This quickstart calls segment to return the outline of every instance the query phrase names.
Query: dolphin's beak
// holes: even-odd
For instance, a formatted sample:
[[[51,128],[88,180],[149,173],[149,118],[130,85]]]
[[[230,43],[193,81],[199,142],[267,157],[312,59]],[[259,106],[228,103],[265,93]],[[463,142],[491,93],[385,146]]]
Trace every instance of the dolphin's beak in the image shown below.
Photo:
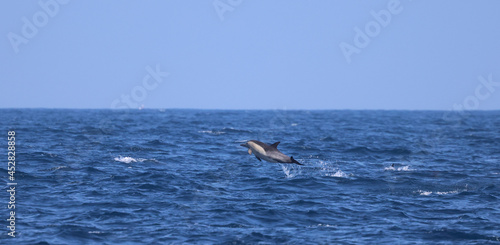
[[[240,144],[240,146],[247,147],[247,144],[245,142],[244,144]]]

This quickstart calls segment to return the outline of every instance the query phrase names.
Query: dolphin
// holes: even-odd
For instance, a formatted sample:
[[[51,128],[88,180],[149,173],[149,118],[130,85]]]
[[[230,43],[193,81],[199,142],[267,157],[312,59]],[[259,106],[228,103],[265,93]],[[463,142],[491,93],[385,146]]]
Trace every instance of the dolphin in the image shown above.
[[[296,161],[293,157],[289,157],[278,150],[277,147],[280,142],[276,142],[270,145],[264,143],[256,140],[250,140],[245,143],[240,145],[247,148],[248,148],[248,152],[251,156],[252,152],[259,161],[262,159],[268,162],[277,163],[294,163],[300,165],[304,165]]]

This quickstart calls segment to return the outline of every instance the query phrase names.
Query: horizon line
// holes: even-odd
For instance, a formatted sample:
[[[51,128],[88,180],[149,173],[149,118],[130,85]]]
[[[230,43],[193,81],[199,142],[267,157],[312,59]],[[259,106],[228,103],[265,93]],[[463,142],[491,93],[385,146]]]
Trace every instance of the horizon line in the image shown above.
[[[241,109],[243,108],[236,109],[214,108],[162,108],[158,107],[144,108],[76,108],[54,107],[0,107],[0,110],[13,110],[17,109],[22,110],[38,109],[43,110],[114,110],[118,111],[123,110],[181,110],[204,110],[208,111],[212,110],[217,111],[274,111],[278,110],[285,111],[424,111],[447,112],[458,112],[465,111],[469,112],[480,111],[500,111],[500,109],[483,109],[465,110],[443,109],[289,109],[285,108],[265,109]]]

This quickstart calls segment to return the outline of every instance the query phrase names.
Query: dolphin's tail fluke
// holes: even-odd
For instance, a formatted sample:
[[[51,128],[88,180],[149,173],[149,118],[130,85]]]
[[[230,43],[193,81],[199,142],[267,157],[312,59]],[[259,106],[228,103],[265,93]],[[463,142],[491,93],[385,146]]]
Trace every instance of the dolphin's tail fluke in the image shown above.
[[[293,158],[293,155],[291,158],[291,162],[299,165],[304,165],[300,163]]]

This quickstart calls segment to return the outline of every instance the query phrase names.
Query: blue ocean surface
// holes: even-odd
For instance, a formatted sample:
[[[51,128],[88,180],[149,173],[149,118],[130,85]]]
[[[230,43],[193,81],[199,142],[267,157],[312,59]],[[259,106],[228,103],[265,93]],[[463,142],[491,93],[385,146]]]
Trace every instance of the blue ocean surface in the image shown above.
[[[1,244],[259,244],[500,244],[500,111],[484,111],[455,113],[440,111],[296,111],[278,110],[256,111],[192,110],[81,110],[59,109],[0,109],[1,154],[4,158],[1,168],[2,192],[0,196]],[[10,129],[16,132],[16,238],[8,236],[8,211],[7,133]],[[272,143],[280,141],[279,149],[305,165],[260,162],[239,144],[252,139]]]

